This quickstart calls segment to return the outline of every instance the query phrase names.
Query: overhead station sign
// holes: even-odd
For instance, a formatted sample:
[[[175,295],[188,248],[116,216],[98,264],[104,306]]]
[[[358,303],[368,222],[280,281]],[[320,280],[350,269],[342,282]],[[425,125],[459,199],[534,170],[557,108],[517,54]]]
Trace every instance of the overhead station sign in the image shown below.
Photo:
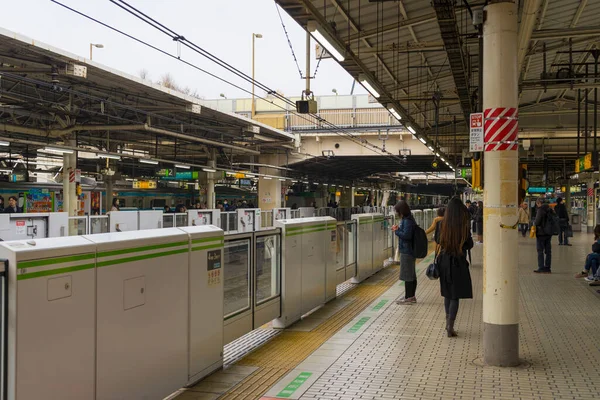
[[[587,171],[593,169],[593,160],[592,153],[589,153],[579,158],[575,161],[575,172],[577,173]]]
[[[484,132],[483,117],[483,113],[471,113],[470,116],[470,152],[480,152],[484,150]]]

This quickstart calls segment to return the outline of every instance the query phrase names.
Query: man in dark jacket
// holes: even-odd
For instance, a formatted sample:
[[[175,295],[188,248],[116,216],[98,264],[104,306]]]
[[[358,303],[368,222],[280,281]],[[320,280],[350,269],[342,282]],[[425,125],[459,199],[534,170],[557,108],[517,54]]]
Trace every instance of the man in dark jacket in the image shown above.
[[[540,197],[536,201],[537,211],[535,221],[536,240],[538,259],[538,269],[533,271],[537,273],[551,273],[551,243],[552,235],[546,232],[545,227],[548,213],[553,212],[549,207],[549,205],[544,203],[544,199]]]
[[[558,237],[559,241],[559,245],[572,246],[568,242],[568,234],[567,234],[569,222],[569,217],[567,209],[565,204],[562,198],[558,196],[557,200],[557,204],[555,207],[555,211],[559,219],[560,232]]]
[[[22,213],[24,208],[18,207],[18,199],[14,196],[10,196],[9,199],[9,203],[8,207],[4,208],[3,212],[8,214],[17,213]]]

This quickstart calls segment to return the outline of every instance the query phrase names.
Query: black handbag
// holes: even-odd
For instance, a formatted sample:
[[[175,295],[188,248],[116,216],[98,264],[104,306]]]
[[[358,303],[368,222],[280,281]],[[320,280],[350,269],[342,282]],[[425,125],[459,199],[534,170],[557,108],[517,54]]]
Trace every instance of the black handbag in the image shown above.
[[[567,228],[567,236],[568,238],[572,238],[573,236],[573,232],[572,225],[569,224]]]
[[[436,280],[440,277],[438,264],[437,263],[437,259],[438,253],[436,248],[436,251],[434,259],[432,263],[427,267],[426,272],[426,276],[431,280]]]

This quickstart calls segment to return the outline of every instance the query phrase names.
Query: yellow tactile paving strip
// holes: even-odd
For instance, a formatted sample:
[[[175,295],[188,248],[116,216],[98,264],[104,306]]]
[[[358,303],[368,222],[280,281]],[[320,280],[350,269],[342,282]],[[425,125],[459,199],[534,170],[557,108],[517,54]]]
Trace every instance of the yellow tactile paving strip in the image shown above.
[[[236,365],[258,367],[256,371],[219,398],[228,400],[239,399],[259,399],[275,384],[360,313],[371,303],[398,281],[398,265],[381,271],[371,279],[378,280],[373,284],[360,284],[354,289],[346,293],[342,298],[351,299],[351,303],[313,330],[308,332],[285,331],[235,364]]]

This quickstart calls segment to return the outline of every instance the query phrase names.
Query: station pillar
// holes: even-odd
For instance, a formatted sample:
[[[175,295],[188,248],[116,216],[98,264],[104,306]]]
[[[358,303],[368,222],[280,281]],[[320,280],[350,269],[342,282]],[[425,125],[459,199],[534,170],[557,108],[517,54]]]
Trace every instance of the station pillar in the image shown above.
[[[351,207],[352,202],[353,192],[352,188],[347,188],[345,187],[341,189],[341,194],[339,204],[340,207]]]
[[[351,188],[351,202],[350,206],[353,207],[355,207],[355,188],[353,185]]]
[[[517,63],[518,41],[518,11],[514,0],[498,0],[486,6],[486,18],[483,29],[483,56],[485,68],[483,72],[483,90],[485,166],[484,213],[483,282],[483,361],[486,365],[507,367],[519,365],[519,321],[518,317],[519,297],[518,266],[518,234],[510,228],[517,220],[518,200],[518,113],[518,80],[519,76]]]
[[[207,209],[216,209],[215,181],[215,173],[211,172],[207,172],[207,178],[206,180],[207,184],[206,199]],[[209,160],[207,164],[210,169],[216,170],[216,158],[212,158],[214,159]]]
[[[63,155],[63,212],[67,212],[69,216],[76,216],[77,212],[77,203],[76,184],[74,180],[76,167],[77,153],[75,152],[71,154],[65,153]],[[75,148],[76,144],[75,140],[69,140],[66,144]]]

